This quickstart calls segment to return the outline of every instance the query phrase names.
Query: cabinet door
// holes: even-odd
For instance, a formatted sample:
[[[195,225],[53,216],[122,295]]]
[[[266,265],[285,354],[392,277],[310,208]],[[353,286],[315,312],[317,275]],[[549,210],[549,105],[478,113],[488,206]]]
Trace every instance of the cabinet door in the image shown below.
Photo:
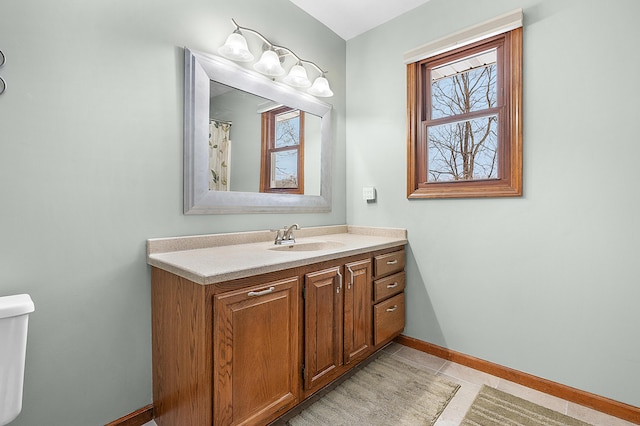
[[[214,300],[214,425],[245,425],[264,424],[297,403],[299,385],[298,322],[299,278],[290,278],[217,295]]]
[[[349,364],[352,360],[366,356],[372,350],[372,292],[371,269],[371,261],[369,259],[361,261],[345,264],[344,305],[344,363]]]
[[[326,384],[334,377],[333,375],[342,364],[342,304],[343,282],[340,268],[337,267],[305,275],[305,355],[304,388],[306,390]]]

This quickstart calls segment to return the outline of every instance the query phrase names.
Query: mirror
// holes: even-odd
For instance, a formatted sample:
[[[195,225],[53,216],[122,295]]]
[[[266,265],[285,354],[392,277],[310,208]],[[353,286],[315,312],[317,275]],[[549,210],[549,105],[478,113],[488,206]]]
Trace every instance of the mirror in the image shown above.
[[[277,176],[267,190],[301,193],[308,195],[320,195],[320,179],[321,117],[305,112],[295,111],[291,112],[280,104],[268,99],[223,84],[217,81],[211,81],[209,113],[210,155],[209,167],[211,171],[209,178],[209,190],[218,190],[256,192],[266,192],[263,186],[267,186],[266,176],[262,176],[263,136],[263,119],[270,120],[269,112],[277,112],[285,109],[285,113],[277,114],[279,126],[276,135],[283,148],[273,157],[285,159],[272,167]],[[278,182],[290,182],[291,189],[287,189],[287,184]],[[297,159],[300,151],[301,158]]]
[[[331,211],[331,105],[321,101],[314,97],[244,68],[223,58],[185,49],[184,160],[184,214],[266,213],[325,212]],[[304,194],[260,192],[260,180],[262,117],[264,113],[283,106],[302,111],[304,116],[304,183]],[[223,188],[210,184],[212,173],[210,157],[210,126],[220,124],[231,129],[228,135],[232,148],[226,151],[223,165],[230,169]]]

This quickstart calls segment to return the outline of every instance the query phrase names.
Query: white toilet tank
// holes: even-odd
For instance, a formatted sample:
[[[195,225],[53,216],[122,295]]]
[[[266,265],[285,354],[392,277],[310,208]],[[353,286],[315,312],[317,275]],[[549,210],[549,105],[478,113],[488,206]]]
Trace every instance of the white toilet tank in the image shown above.
[[[7,424],[16,418],[21,411],[22,407],[23,384],[25,363],[28,323],[28,314],[34,311],[34,305],[29,295],[25,294],[0,297],[0,426]]]

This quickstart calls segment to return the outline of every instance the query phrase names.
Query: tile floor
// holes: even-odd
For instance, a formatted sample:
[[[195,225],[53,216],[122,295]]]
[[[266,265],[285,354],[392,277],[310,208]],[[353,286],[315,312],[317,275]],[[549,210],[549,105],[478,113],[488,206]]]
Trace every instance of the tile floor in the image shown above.
[[[425,353],[408,347],[394,343],[384,350],[413,363],[417,366],[423,366],[435,373],[461,385],[455,396],[449,403],[434,426],[458,426],[474,400],[482,385],[490,386],[548,408],[581,420],[596,426],[634,426],[631,423],[561,399],[485,373]]]
[[[497,377],[445,360],[399,344],[394,343],[383,350],[413,364],[419,368],[425,368],[437,375],[443,376],[461,385],[455,396],[449,403],[434,426],[458,426],[472,403],[483,384],[493,387],[551,409],[568,415],[596,426],[634,426],[631,423],[543,393]],[[152,421],[143,426],[158,426]]]

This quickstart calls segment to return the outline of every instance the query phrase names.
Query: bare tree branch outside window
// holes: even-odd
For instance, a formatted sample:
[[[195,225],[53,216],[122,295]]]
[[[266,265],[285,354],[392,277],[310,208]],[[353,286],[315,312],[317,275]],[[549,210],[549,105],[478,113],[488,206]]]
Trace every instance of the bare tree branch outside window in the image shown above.
[[[431,84],[431,119],[453,118],[442,124],[435,124],[428,127],[427,132],[428,145],[427,174],[428,181],[433,182],[490,179],[498,179],[498,145],[497,128],[498,118],[495,110],[482,114],[482,110],[488,110],[497,106],[497,73],[495,62],[486,64],[434,80]],[[464,114],[475,113],[473,117],[465,119]],[[452,69],[452,63],[438,68],[448,67]],[[455,121],[455,116],[462,116],[460,120]]]

